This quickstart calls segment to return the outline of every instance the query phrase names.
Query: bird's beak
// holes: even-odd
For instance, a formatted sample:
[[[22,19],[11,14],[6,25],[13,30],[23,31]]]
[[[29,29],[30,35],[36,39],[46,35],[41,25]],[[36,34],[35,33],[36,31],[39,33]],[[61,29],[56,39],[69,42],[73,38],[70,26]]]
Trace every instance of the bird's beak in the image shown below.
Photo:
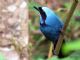
[[[35,7],[34,5],[34,8],[38,11],[39,11],[40,14],[43,20],[46,20],[47,15],[46,14],[43,10],[42,7]]]
[[[35,8],[39,13],[40,11],[39,8],[34,6],[34,10]],[[40,17],[40,13],[38,14]]]
[[[35,9],[40,12],[39,8],[34,6]]]

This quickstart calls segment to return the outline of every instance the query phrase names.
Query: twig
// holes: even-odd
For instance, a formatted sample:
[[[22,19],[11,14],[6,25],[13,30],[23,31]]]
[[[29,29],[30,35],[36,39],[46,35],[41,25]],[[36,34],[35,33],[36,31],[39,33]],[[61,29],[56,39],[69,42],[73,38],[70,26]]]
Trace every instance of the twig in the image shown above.
[[[77,5],[78,4],[78,0],[74,0],[74,1],[70,10],[67,16],[63,29],[62,28],[63,34],[65,32],[69,23],[72,16]],[[62,44],[63,40],[64,39],[62,34],[60,34],[60,36],[56,46],[56,50],[55,48],[56,51],[57,56],[58,55]]]
[[[50,46],[48,56],[48,60],[52,55],[52,53],[53,45],[51,41]]]

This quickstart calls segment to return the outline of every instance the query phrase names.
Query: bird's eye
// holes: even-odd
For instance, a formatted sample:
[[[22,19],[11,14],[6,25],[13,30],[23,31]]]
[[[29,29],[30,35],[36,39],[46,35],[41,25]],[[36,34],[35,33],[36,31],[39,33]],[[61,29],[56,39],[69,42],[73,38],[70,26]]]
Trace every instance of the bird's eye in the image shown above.
[[[42,10],[42,7],[39,7],[39,10]]]

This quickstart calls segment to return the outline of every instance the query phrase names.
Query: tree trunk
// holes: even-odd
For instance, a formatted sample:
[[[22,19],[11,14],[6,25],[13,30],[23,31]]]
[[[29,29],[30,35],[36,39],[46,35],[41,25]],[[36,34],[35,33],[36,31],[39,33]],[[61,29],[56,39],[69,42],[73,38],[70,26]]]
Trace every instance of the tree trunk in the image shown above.
[[[0,0],[0,52],[2,52],[5,57],[6,60],[13,60],[11,59],[16,60],[21,60],[19,59],[24,60],[29,60],[28,45],[29,36],[28,31],[28,14],[27,1],[25,0]],[[6,49],[7,47],[8,51],[4,49]],[[7,54],[8,53],[10,54]]]

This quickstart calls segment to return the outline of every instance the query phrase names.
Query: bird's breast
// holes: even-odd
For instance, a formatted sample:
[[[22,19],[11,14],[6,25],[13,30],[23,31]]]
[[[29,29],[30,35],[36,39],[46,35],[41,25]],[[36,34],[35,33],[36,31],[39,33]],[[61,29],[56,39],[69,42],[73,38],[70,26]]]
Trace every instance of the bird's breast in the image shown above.
[[[46,38],[52,41],[54,41],[58,39],[59,34],[59,30],[56,30],[55,27],[47,26],[40,26],[40,29],[43,34],[44,34]]]

